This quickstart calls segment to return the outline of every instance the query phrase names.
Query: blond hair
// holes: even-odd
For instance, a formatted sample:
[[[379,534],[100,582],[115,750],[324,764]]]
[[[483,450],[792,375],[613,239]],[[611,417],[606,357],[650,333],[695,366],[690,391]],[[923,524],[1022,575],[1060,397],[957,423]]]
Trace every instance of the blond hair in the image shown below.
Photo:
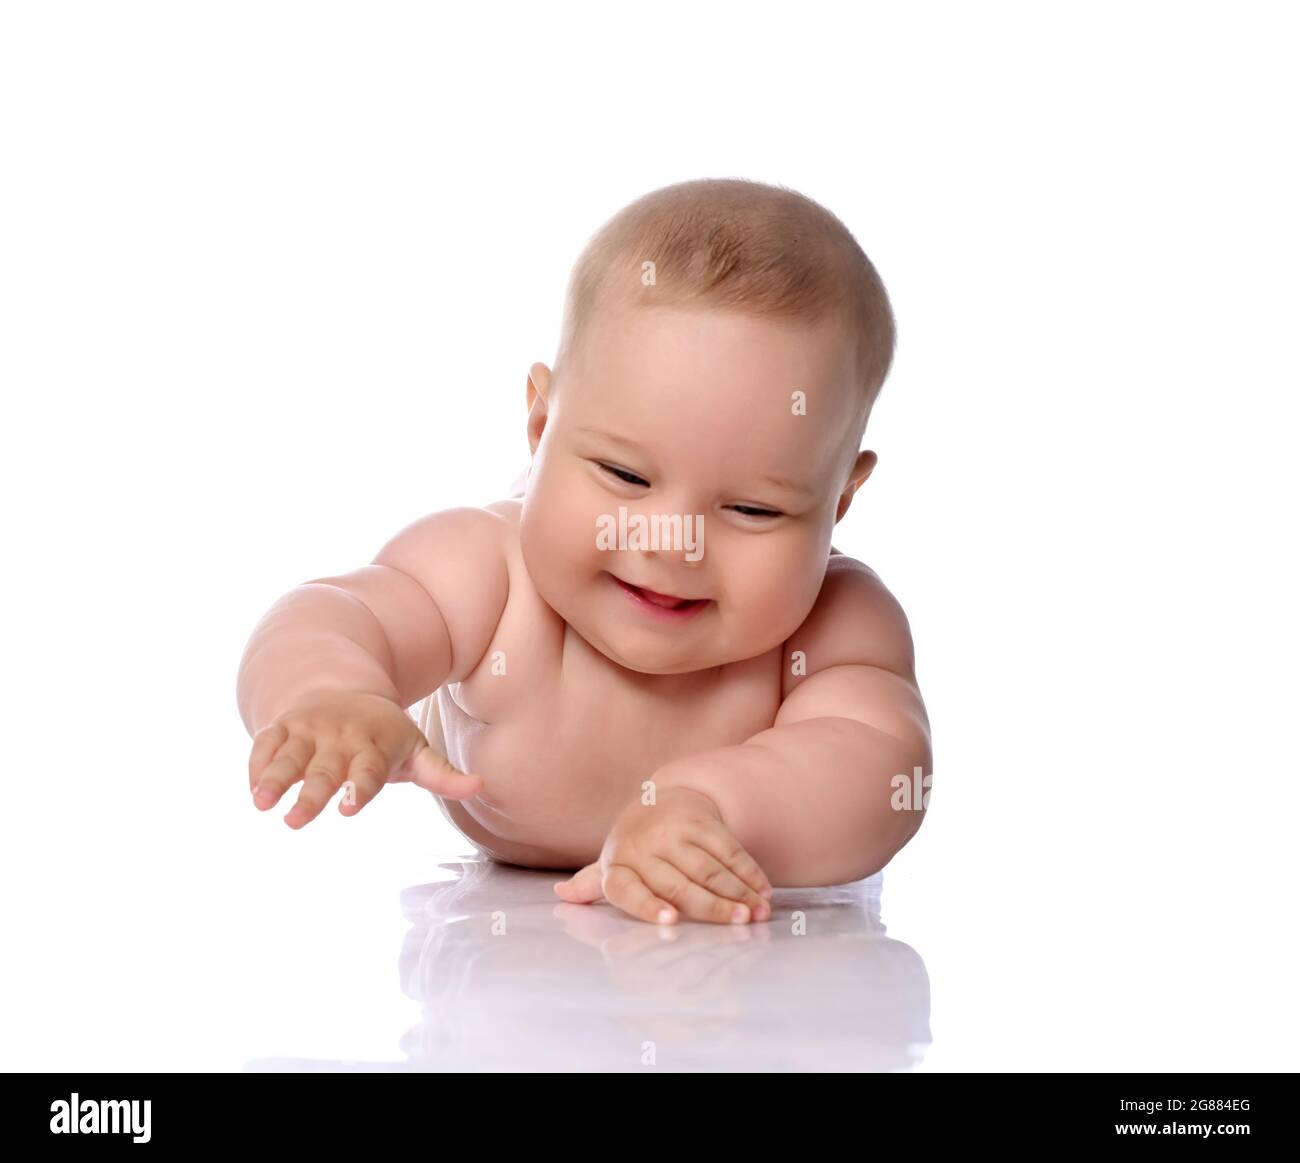
[[[613,295],[637,305],[698,305],[811,322],[838,315],[856,340],[859,387],[863,395],[863,424],[892,364],[896,335],[892,307],[877,271],[842,221],[821,205],[795,190],[744,179],[700,179],[663,187],[639,198],[617,213],[591,237],[575,264],[569,281],[557,367],[558,375],[567,354],[579,347],[584,325],[600,302]]]

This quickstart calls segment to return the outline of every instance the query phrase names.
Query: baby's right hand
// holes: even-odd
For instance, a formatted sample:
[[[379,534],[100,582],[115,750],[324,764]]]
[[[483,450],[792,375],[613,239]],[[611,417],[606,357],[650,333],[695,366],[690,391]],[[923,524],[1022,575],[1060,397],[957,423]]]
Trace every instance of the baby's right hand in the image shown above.
[[[355,815],[386,783],[410,781],[438,795],[461,800],[479,792],[482,780],[459,771],[428,745],[428,741],[407,712],[386,697],[358,692],[316,691],[303,696],[296,704],[254,735],[249,764],[249,781],[256,808],[264,811],[273,807],[293,784],[302,778],[303,788],[284,822],[295,829],[315,818],[345,781],[351,781],[354,792],[339,805],[342,815]]]

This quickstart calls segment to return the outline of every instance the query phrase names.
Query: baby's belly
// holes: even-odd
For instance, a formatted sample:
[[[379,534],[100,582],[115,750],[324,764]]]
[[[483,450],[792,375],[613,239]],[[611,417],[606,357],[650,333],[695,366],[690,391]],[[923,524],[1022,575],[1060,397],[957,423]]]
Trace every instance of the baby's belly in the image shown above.
[[[598,858],[604,834],[597,842],[579,843],[576,837],[570,837],[571,842],[541,844],[506,838],[494,827],[484,822],[482,808],[470,803],[440,798],[440,804],[449,821],[482,853],[498,861],[532,868],[577,869],[594,862]]]
[[[455,746],[453,729],[447,733],[453,763],[484,778],[482,793],[467,801],[445,801],[453,821],[477,844],[499,859],[530,865],[578,866],[595,861],[614,818],[640,791],[641,782],[659,765],[647,757],[639,763],[632,755],[613,755],[596,740],[572,743],[552,735],[549,740],[539,739],[524,726],[491,725],[475,731],[465,746]]]
[[[618,814],[642,794],[642,786],[663,764],[695,752],[739,743],[772,724],[770,712],[765,721],[750,714],[729,722],[717,715],[692,721],[634,723],[613,718],[566,722],[564,715],[537,715],[488,725],[471,718],[447,699],[443,701],[447,755],[456,766],[484,778],[483,792],[467,801],[442,800],[450,821],[485,853],[499,860],[535,867],[576,868],[596,860],[609,830]]]

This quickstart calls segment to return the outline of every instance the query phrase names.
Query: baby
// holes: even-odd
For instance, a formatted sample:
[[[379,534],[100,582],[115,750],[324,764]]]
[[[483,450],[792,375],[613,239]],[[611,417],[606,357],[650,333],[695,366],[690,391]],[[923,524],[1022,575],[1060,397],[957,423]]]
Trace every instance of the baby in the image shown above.
[[[529,466],[520,497],[430,514],[394,534],[368,566],[294,587],[257,623],[240,662],[236,697],[253,742],[248,770],[255,807],[267,811],[300,779],[303,784],[285,822],[296,829],[315,818],[342,787],[341,813],[354,815],[389,782],[411,781],[433,793],[451,822],[488,858],[521,866],[578,871],[554,887],[565,902],[607,902],[648,923],[766,921],[773,887],[848,883],[880,870],[921,826],[931,761],[928,720],[915,678],[912,640],[904,612],[871,568],[834,550],[830,535],[877,462],[858,446],[894,353],[893,311],[874,267],[837,217],[797,192],[748,181],[703,179],[663,188],[625,207],[592,238],[573,270],[555,368],[533,364],[527,378]],[[408,708],[432,696],[443,733],[422,732]]]

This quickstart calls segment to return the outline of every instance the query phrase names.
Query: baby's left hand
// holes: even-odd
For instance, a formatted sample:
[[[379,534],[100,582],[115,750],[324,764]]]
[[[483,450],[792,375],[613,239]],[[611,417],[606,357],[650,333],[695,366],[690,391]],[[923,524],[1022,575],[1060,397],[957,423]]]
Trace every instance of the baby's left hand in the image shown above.
[[[681,787],[660,789],[652,806],[635,801],[621,813],[610,830],[598,861],[585,867],[567,881],[556,883],[555,890],[566,902],[587,903],[603,897],[634,917],[653,923],[672,924],[680,913],[692,919],[726,924],[768,920],[772,887],[756,862],[727,829],[712,799],[699,792]]]

